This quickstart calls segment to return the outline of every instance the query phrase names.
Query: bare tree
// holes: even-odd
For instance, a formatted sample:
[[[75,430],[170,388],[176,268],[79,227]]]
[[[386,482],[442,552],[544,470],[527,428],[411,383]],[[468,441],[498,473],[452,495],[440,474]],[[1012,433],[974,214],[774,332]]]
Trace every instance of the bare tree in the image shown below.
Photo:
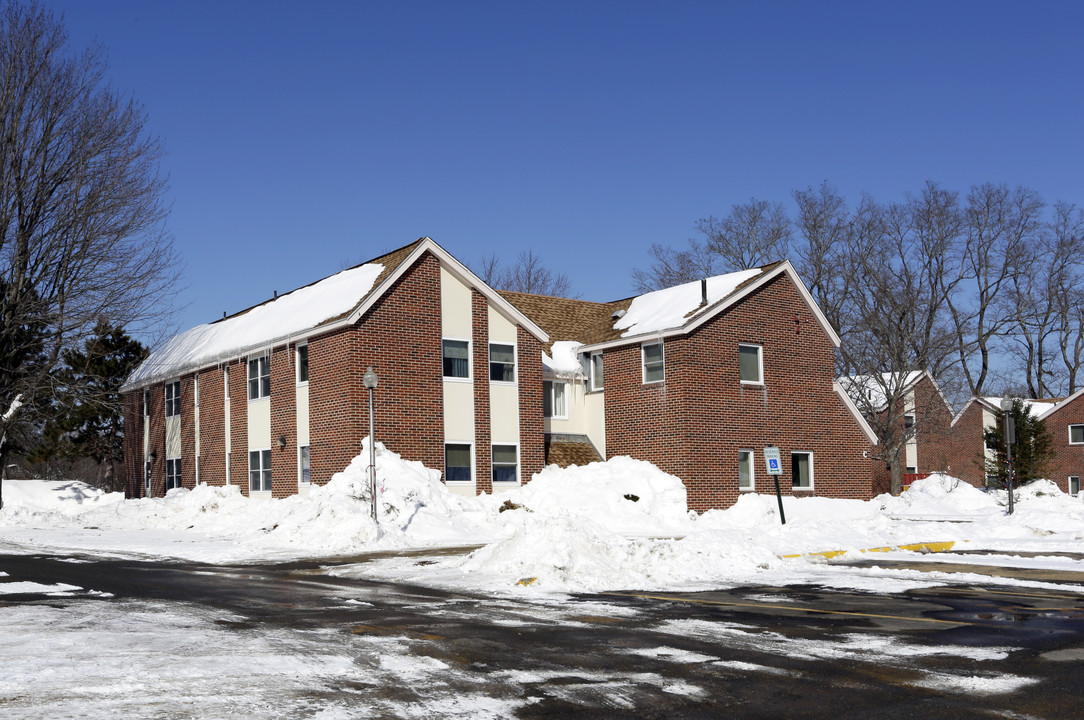
[[[824,182],[817,190],[811,187],[804,191],[794,191],[793,197],[798,207],[798,215],[795,224],[803,242],[794,245],[797,270],[828,320],[838,332],[841,328],[844,305],[853,291],[853,285],[858,278],[847,269],[848,253],[854,221],[844,199],[831,184]]]
[[[666,288],[712,276],[717,274],[715,256],[704,246],[690,239],[686,250],[676,250],[657,244],[652,245],[648,253],[655,259],[649,270],[633,270],[633,279],[638,292],[648,292]]]
[[[11,408],[21,396],[25,412],[33,413],[39,397],[50,392],[50,377],[63,351],[90,336],[99,321],[147,333],[167,316],[179,269],[164,222],[169,210],[163,203],[165,180],[158,171],[162,150],[157,140],[146,135],[146,114],[138,104],[115,93],[105,80],[105,63],[100,48],[71,52],[62,24],[38,5],[9,2],[0,10],[0,407]],[[2,440],[21,414],[7,411],[0,419],[0,464],[5,453]]]
[[[508,268],[502,268],[499,260],[495,254],[483,257],[481,265],[475,269],[476,274],[488,284],[498,289],[516,292],[563,297],[573,297],[571,283],[565,274],[553,272],[543,265],[541,258],[533,253],[533,249],[520,253],[515,264]]]
[[[746,203],[733,205],[729,216],[720,220],[711,216],[697,220],[697,228],[705,237],[707,249],[720,259],[726,271],[742,270],[757,267],[786,258],[791,237],[791,224],[783,205],[753,198]]]

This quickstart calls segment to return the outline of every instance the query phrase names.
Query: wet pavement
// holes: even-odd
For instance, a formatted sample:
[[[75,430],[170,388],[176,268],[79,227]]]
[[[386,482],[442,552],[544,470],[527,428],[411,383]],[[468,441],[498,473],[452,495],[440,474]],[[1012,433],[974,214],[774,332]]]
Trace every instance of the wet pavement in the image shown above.
[[[845,718],[1078,717],[1084,694],[1080,669],[1084,654],[1084,596],[1072,589],[1080,575],[1047,572],[1046,581],[1065,583],[1065,589],[1033,589],[992,584],[951,585],[897,593],[846,591],[809,586],[749,586],[694,593],[619,592],[533,599],[497,597],[327,575],[328,561],[228,566],[81,557],[0,555],[0,582],[67,583],[89,591],[67,597],[0,594],[0,622],[6,608],[22,604],[122,603],[135,600],[226,611],[230,619],[221,623],[232,632],[310,633],[316,629],[344,645],[393,638],[407,655],[449,668],[441,678],[443,690],[512,701],[517,717],[652,717]],[[403,683],[374,684],[361,681],[311,689],[309,702],[338,702],[361,695],[375,708],[410,708],[426,699],[427,688]],[[991,571],[990,567],[965,565],[967,572]],[[386,709],[371,716],[406,716]],[[950,571],[943,563],[928,563],[939,572]],[[418,552],[419,564],[434,552]],[[899,565],[918,569],[922,562]]]

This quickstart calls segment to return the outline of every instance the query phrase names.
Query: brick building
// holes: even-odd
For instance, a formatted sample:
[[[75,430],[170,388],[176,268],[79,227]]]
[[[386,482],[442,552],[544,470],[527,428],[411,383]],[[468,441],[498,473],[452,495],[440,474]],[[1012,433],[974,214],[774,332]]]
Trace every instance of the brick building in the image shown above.
[[[1052,434],[1054,456],[1048,468],[1048,478],[1056,482],[1059,488],[1074,495],[1080,495],[1081,481],[1084,476],[1084,388],[1062,400],[1056,402],[1039,416],[1046,424],[1047,430]]]
[[[542,385],[539,358],[547,334],[433,241],[427,238],[222,320],[181,333],[150,355],[125,384],[127,495],[155,497],[174,487],[234,484],[251,496],[284,497],[326,482],[360,453],[368,430],[368,395],[361,378],[369,366],[378,373],[377,403],[378,439],[404,456],[444,470],[450,487],[467,495],[517,485],[543,467]]]
[[[868,454],[875,437],[851,401],[833,379],[833,354],[839,340],[789,263],[783,262],[671,288],[608,304],[503,292],[504,296],[538,322],[553,340],[546,348],[544,383],[547,444],[551,459],[629,456],[649,461],[684,480],[692,510],[732,506],[742,492],[774,492],[773,480],[764,467],[763,449],[778,446],[784,469],[780,484],[786,494],[860,498],[871,497]]]
[[[869,459],[873,433],[831,374],[839,340],[788,262],[780,263],[607,304],[494,291],[431,239],[425,239],[222,320],[184,332],[150,355],[125,385],[128,496],[161,495],[171,487],[235,484],[250,497],[283,497],[325,483],[359,454],[368,429],[368,395],[361,378],[370,365],[377,373],[377,438],[405,457],[442,470],[448,487],[463,494],[494,492],[525,483],[549,461],[563,465],[622,455],[648,460],[684,480],[693,510],[730,506],[743,491],[773,492],[772,479],[764,469],[763,448],[778,446],[783,463],[782,487],[787,494],[870,498]]]

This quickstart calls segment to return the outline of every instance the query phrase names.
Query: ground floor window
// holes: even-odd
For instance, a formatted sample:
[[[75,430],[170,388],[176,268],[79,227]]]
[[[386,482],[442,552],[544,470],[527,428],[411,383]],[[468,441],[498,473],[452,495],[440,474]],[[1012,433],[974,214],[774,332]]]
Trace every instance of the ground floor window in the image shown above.
[[[518,483],[518,448],[514,445],[492,445],[492,483]]]
[[[543,409],[545,418],[552,418],[563,419],[568,417],[566,394],[567,383],[563,382],[545,380],[543,383]]]
[[[752,490],[754,487],[754,452],[750,450],[738,450],[738,463],[739,485],[739,490]]]
[[[225,482],[226,486],[231,485],[231,452],[227,452],[225,455]]]
[[[310,446],[306,445],[299,447],[299,482],[304,485],[310,484],[311,480]]]
[[[249,466],[250,492],[270,492],[272,488],[271,481],[271,449],[264,450],[249,451]]]
[[[1078,495],[1080,491],[1080,476],[1070,476],[1068,486],[1069,484],[1069,493],[1072,495]]]
[[[804,489],[812,489],[813,485],[813,456],[812,452],[798,451],[792,452],[792,487]]]
[[[151,463],[148,459],[145,463],[145,479],[144,496],[149,498],[152,494],[152,467]]]
[[[446,482],[470,482],[472,478],[471,461],[471,444],[445,444],[445,476]]]
[[[917,466],[907,466],[904,471],[908,474],[917,474],[918,472]]]
[[[181,458],[166,459],[166,490],[182,487],[181,474]]]

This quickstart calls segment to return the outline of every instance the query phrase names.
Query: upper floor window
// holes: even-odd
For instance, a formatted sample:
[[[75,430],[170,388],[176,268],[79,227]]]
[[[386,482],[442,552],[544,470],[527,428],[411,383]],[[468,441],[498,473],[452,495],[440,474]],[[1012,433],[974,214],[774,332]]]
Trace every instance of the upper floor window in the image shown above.
[[[1069,440],[1070,444],[1084,444],[1084,424],[1078,425],[1069,425]]]
[[[489,347],[490,359],[490,381],[515,383],[515,362],[516,348],[512,344],[490,343]]]
[[[762,347],[759,345],[747,344],[739,344],[740,378],[741,383],[759,384],[763,384]]]
[[[915,426],[915,414],[904,414],[904,424],[905,428],[909,429]]]
[[[255,358],[248,359],[248,397],[250,400],[262,398],[270,396],[270,380],[269,357],[265,355]]]
[[[448,378],[470,378],[469,342],[465,340],[450,340],[446,339],[442,341],[443,355],[443,377]]]
[[[589,388],[593,391],[604,389],[604,378],[603,353],[594,353],[590,355],[589,368]]]
[[[308,344],[304,345],[297,345],[296,351],[297,383],[306,383],[309,379]]]
[[[199,376],[198,374],[193,377],[193,395],[194,405],[197,409],[200,404],[200,385]]]
[[[642,346],[642,368],[643,382],[647,383],[662,382],[665,378],[665,374],[664,351],[662,342]]]
[[[563,419],[567,418],[567,401],[566,397],[567,383],[563,382],[547,380],[543,382],[543,406],[545,418],[552,418]]]
[[[225,366],[223,369],[223,376],[224,398],[228,400],[230,397],[230,379],[229,366]]]
[[[165,384],[165,413],[166,417],[171,417],[180,415],[180,382],[178,381],[169,382]]]

